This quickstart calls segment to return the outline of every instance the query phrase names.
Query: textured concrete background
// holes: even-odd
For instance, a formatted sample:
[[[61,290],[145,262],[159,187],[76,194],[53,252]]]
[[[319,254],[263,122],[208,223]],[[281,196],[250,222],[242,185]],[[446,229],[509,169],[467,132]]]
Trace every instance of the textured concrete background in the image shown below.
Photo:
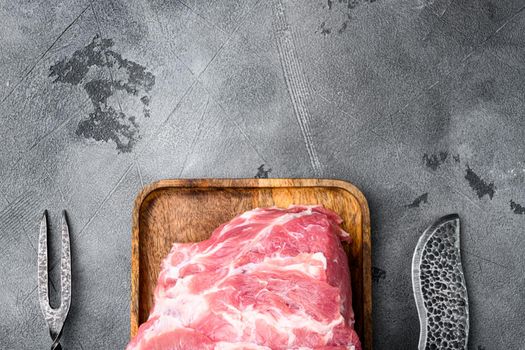
[[[415,349],[419,330],[410,279],[411,256],[420,233],[438,217],[455,211],[461,215],[463,256],[470,296],[471,328],[469,349],[524,349],[525,245],[523,238],[525,223],[525,14],[523,1],[384,0],[242,1],[46,1],[0,2],[0,349],[42,349],[51,344],[36,294],[36,250],[38,221],[44,207],[50,209],[54,234],[61,208],[69,210],[73,260],[73,300],[63,339],[66,349],[121,349],[127,344],[129,327],[130,215],[133,200],[142,185],[158,179],[184,177],[322,177],[347,179],[361,188],[369,200],[373,222],[374,336],[376,349]]]

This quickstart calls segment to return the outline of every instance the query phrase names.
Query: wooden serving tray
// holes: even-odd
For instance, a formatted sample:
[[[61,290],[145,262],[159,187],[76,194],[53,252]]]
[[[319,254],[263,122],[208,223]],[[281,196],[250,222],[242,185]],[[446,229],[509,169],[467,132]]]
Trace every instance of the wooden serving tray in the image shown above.
[[[286,207],[293,204],[321,204],[339,214],[344,221],[342,227],[352,236],[353,244],[344,246],[349,258],[352,288],[352,301],[356,319],[355,327],[365,349],[372,350],[372,336],[371,245],[369,210],[365,197],[356,187],[346,181],[325,179],[178,179],[159,181],[144,187],[136,199],[133,214],[132,239],[131,312],[131,336],[135,335],[140,324],[146,321],[153,303],[153,292],[160,269],[161,261],[168,253],[174,242],[193,242],[207,239],[215,228],[243,212],[254,208],[271,206]]]

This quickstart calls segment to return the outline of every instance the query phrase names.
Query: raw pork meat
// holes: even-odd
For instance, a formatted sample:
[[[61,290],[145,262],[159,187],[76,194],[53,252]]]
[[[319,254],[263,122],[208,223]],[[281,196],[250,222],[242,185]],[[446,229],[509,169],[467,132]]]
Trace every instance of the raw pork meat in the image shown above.
[[[137,335],[128,345],[127,350],[192,350],[265,350],[296,349],[338,350],[361,349],[359,339],[353,328],[354,318],[351,302],[351,290],[347,258],[339,240],[350,240],[349,235],[340,228],[341,218],[335,213],[320,206],[292,206],[287,209],[273,208],[261,208],[249,211],[218,227],[208,240],[197,243],[176,243],[164,261],[154,294],[155,304],[147,322],[141,325]]]

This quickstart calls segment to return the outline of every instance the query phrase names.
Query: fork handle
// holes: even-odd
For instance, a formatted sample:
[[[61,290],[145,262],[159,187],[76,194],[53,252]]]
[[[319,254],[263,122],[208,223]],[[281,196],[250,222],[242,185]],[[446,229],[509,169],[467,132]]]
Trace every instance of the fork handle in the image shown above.
[[[60,339],[62,335],[62,330],[60,330],[60,331],[57,335],[55,332],[51,332],[50,330],[50,335],[53,341],[53,343],[51,346],[51,350],[62,350],[61,344],[60,343]]]

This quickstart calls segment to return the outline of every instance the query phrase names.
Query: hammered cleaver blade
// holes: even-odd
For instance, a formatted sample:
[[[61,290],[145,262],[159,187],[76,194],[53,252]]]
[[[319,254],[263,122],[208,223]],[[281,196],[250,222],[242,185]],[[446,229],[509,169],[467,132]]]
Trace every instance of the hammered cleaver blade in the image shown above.
[[[441,218],[431,226],[425,230],[418,242],[412,259],[412,283],[420,324],[419,350],[428,349],[467,349],[469,326],[468,295],[461,262],[460,243],[460,220],[458,214],[451,214]]]

